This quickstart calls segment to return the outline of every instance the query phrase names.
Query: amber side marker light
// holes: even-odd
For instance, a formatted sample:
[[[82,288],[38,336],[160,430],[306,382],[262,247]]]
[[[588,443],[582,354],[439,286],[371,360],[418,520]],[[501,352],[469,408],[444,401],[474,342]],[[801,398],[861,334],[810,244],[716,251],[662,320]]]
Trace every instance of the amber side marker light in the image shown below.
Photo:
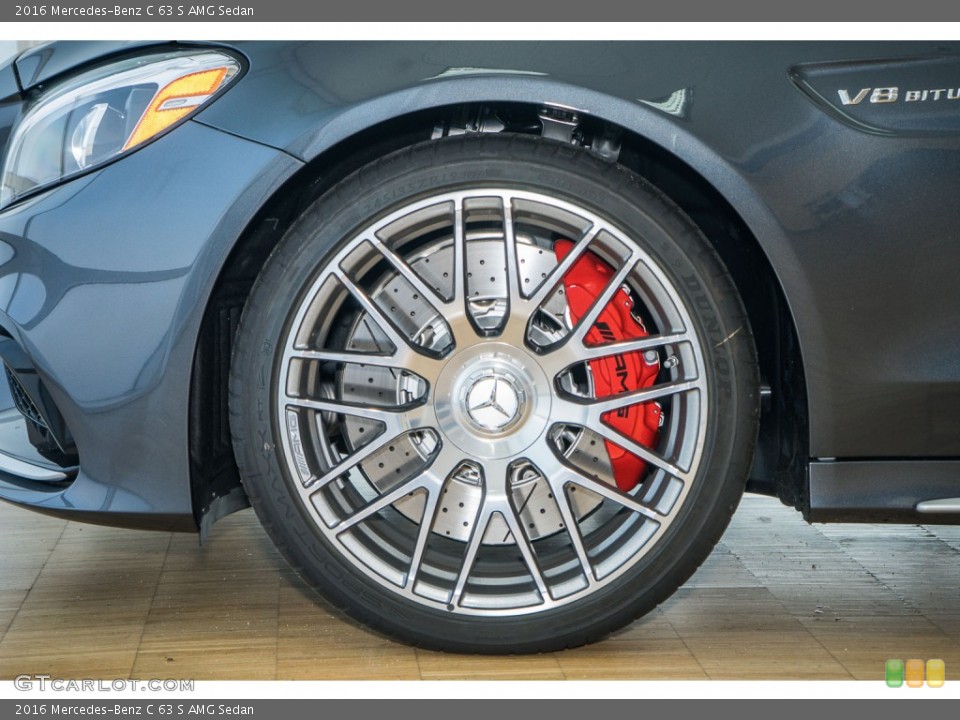
[[[137,126],[124,147],[127,150],[140,144],[172,125],[187,115],[196,107],[202,104],[219,89],[227,75],[228,67],[221,67],[193,73],[174,80],[161,89],[142,116]]]

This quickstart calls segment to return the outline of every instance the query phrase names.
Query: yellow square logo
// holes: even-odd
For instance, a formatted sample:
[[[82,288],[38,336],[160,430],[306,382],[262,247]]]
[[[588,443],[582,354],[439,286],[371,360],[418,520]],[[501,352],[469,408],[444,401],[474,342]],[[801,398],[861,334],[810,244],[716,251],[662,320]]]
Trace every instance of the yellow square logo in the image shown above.
[[[929,687],[938,688],[943,686],[945,682],[945,664],[943,660],[939,659],[932,659],[927,661],[926,666],[926,682]]]

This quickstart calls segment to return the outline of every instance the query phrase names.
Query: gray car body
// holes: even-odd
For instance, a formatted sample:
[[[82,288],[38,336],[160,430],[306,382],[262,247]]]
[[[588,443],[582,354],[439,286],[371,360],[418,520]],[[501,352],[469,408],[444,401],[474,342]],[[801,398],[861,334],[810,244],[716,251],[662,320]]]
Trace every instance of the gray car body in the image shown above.
[[[779,418],[776,443],[793,434],[803,456],[790,493],[772,485],[775,467],[757,471],[758,487],[779,494],[815,519],[909,519],[919,500],[960,495],[960,208],[960,100],[844,106],[838,90],[854,97],[864,88],[960,88],[960,46],[941,43],[251,43],[217,43],[240,55],[246,72],[225,93],[191,120],[127,156],[0,210],[0,326],[28,353],[76,439],[81,464],[75,480],[63,487],[0,476],[0,497],[48,512],[112,524],[192,530],[244,504],[235,481],[216,484],[191,457],[205,436],[190,429],[205,412],[196,377],[198,351],[212,303],[249,236],[305,172],[321,186],[326,166],[343,165],[344,149],[398,120],[459,106],[510,103],[567,107],[639,138],[698,177],[728,205],[774,279],[789,322],[781,332],[796,338],[800,396]],[[0,71],[0,142],[32,96],[92,63],[146,50],[150,43],[54,43],[28,52]]]

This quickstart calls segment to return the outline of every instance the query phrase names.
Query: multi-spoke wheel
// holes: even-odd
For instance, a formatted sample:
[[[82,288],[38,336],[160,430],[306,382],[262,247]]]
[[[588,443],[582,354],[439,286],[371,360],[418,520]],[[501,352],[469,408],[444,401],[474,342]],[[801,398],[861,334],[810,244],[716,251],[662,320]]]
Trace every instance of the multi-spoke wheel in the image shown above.
[[[755,357],[744,313],[726,271],[696,227],[658,193],[622,168],[550,142],[497,136],[431,143],[378,162],[343,182],[311,207],[287,234],[261,274],[244,314],[232,374],[233,427],[240,469],[255,507],[282,551],[320,591],[359,620],[395,636],[432,647],[477,651],[536,651],[588,642],[654,607],[690,575],[720,536],[739,498],[755,441],[757,405]]]

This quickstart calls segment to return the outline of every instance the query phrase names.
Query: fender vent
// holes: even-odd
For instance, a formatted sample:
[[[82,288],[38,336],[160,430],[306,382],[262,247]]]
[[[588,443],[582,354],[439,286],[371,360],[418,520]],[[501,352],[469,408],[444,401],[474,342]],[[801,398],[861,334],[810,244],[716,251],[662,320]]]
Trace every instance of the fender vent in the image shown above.
[[[54,399],[45,386],[31,360],[13,339],[0,335],[0,357],[6,377],[10,398],[4,393],[3,405],[0,410],[18,413],[23,419],[22,429],[26,430],[26,439],[43,459],[65,469],[77,467],[78,457],[75,441]]]
[[[5,364],[4,368],[11,393],[13,399],[17,409],[24,417],[36,432],[49,435],[49,429],[43,419],[38,408],[31,399],[14,373]]]

